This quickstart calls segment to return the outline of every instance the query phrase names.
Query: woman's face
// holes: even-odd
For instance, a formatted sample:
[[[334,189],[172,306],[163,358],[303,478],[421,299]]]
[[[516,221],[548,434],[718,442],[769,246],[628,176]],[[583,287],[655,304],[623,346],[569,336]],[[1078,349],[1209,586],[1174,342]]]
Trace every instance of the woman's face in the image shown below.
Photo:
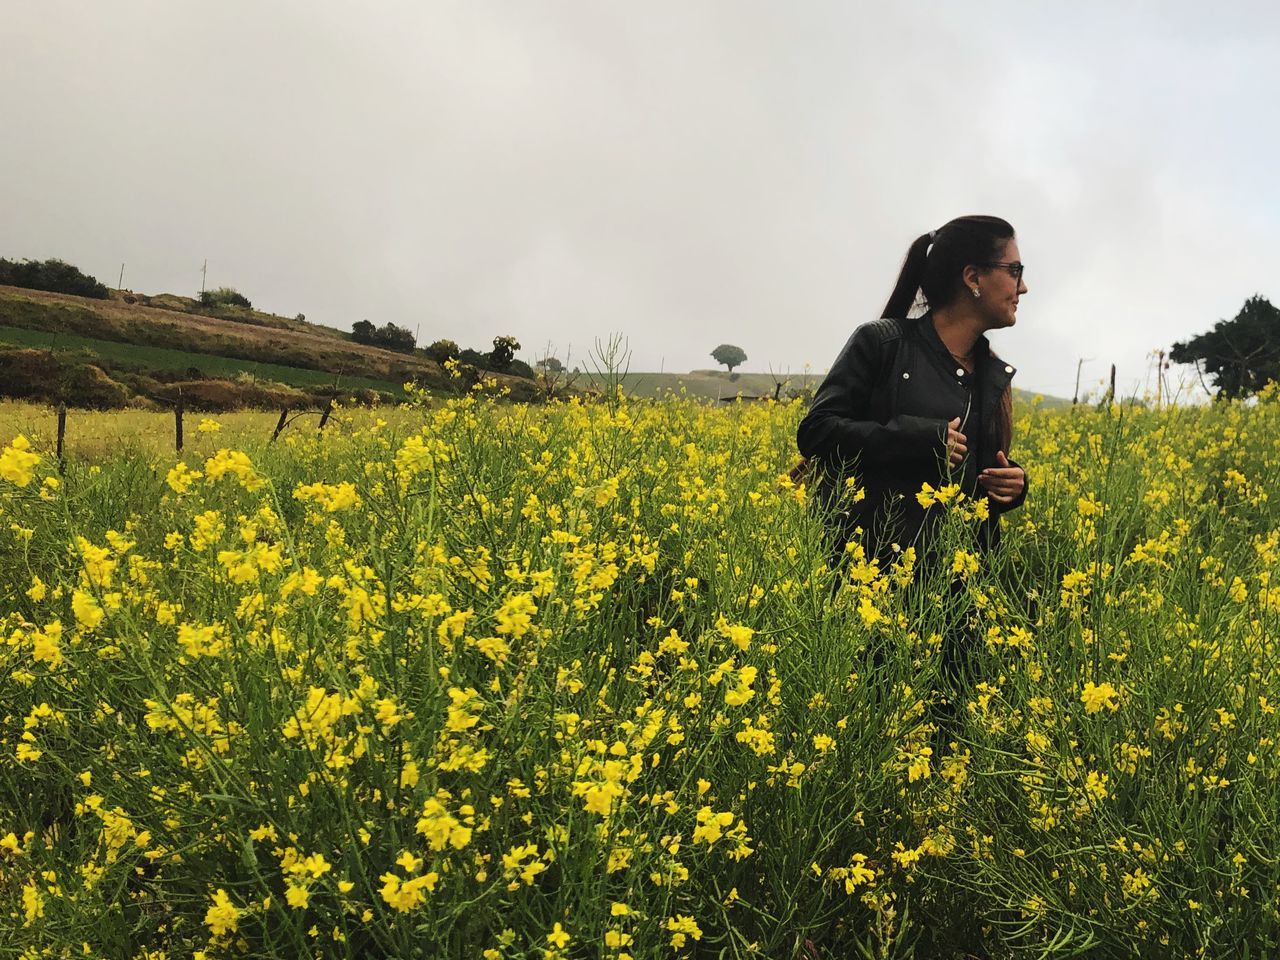
[[[1015,324],[1019,298],[1029,290],[1020,277],[1015,280],[1009,267],[983,267],[978,282],[980,295],[975,301],[988,322],[988,330],[1010,327]],[[1008,240],[1001,252],[995,259],[1003,263],[1022,263],[1016,238]]]

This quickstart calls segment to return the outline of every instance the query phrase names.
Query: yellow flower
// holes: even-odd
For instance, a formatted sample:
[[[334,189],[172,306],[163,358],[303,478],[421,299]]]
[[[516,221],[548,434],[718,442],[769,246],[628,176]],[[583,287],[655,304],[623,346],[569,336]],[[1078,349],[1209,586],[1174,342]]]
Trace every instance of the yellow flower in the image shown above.
[[[977,573],[979,569],[979,561],[977,555],[964,550],[957,550],[954,555],[952,568],[952,572],[958,575],[963,579],[967,579],[971,575]]]
[[[249,457],[243,452],[230,450],[223,448],[205,462],[205,474],[209,482],[214,482],[228,474],[235,476],[246,490],[254,491],[262,487],[265,483],[256,473]]]
[[[178,626],[177,640],[188,656],[195,658],[201,656],[217,657],[222,653],[226,645],[218,625],[193,625],[184,623]]]
[[[360,498],[353,484],[345,481],[334,486],[320,482],[304,485],[300,484],[293,492],[294,499],[305,502],[313,502],[330,512],[356,507],[360,505]]]
[[[104,617],[104,612],[92,594],[77,588],[72,595],[72,609],[78,624],[84,631],[91,631],[97,627]]]
[[[179,462],[169,470],[166,476],[166,483],[174,492],[180,495],[185,493],[194,481],[201,478],[203,474],[198,471],[191,470],[185,463]]]
[[[426,894],[434,891],[440,876],[434,872],[430,872],[404,881],[389,872],[379,878],[384,882],[380,892],[384,901],[399,912],[408,912],[425,902]]]
[[[204,922],[208,926],[215,937],[220,937],[236,932],[242,911],[231,903],[228,895],[224,889],[220,888],[212,895],[212,905],[207,909]]]
[[[305,909],[309,904],[309,900],[310,892],[307,886],[291,881],[286,886],[286,901],[292,908],[299,909]]]
[[[1093,682],[1086,682],[1082,690],[1081,699],[1087,714],[1094,714],[1100,712],[1104,707],[1114,712],[1119,709],[1115,699],[1119,694],[1108,681],[1096,686]]]
[[[44,916],[44,899],[34,880],[30,880],[23,889],[24,926],[28,926],[36,920]]]
[[[546,939],[552,946],[558,949],[562,949],[570,943],[572,938],[562,927],[560,923],[556,922],[551,933],[548,934]]]
[[[685,945],[687,937],[691,937],[696,941],[701,939],[702,931],[692,916],[678,915],[674,917],[669,917],[666,922],[666,929],[672,933],[670,941],[671,946],[677,950],[682,949]]]
[[[20,487],[25,487],[31,482],[34,468],[42,458],[31,451],[29,442],[24,435],[19,434],[0,454],[0,477]]]
[[[697,813],[696,818],[698,825],[693,829],[693,843],[705,843],[710,846],[720,839],[723,834],[724,829],[731,826],[734,820],[734,813],[726,811],[717,813],[709,806],[703,806]]]

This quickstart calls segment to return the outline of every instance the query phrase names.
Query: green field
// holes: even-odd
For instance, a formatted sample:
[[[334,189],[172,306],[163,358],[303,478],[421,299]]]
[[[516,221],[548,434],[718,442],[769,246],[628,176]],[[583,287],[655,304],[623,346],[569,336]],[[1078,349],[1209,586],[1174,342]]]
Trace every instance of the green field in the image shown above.
[[[195,368],[205,377],[233,379],[244,372],[256,378],[299,387],[338,386],[348,388],[365,388],[397,394],[402,393],[402,385],[390,381],[358,376],[340,376],[322,371],[165,348],[109,341],[60,332],[51,332],[0,325],[0,343],[19,347],[68,351],[86,350],[99,357],[107,368],[144,373],[151,370],[184,371]]]
[[[1280,500],[1273,489],[1280,449],[1280,386],[1250,400],[1180,408],[1025,406],[1013,450],[1028,472],[1027,503],[1005,517],[1002,547],[982,553],[974,527],[991,505],[968,499],[939,472],[919,494],[938,524],[929,556],[906,547],[885,567],[853,547],[834,580],[820,508],[788,477],[804,402],[722,404],[601,396],[593,402],[517,405],[480,393],[391,410],[340,409],[322,432],[309,412],[272,443],[270,412],[202,417],[177,455],[167,412],[72,413],[65,463],[56,461],[47,407],[0,405],[0,958],[624,960],[727,959],[1042,960],[1276,956],[1280,916]]]
[[[628,373],[621,382],[628,394],[639,397],[654,397],[684,394],[690,397],[711,400],[729,400],[740,394],[746,398],[766,396],[773,397],[778,380],[785,381],[780,395],[785,398],[793,391],[818,388],[826,372],[780,375],[776,378],[768,373],[740,372],[734,380],[726,371],[708,370],[696,370],[688,373]],[[1031,402],[1035,393],[1014,389],[1015,404],[1020,406]],[[1069,405],[1069,401],[1054,397],[1043,397],[1040,405],[1049,408]],[[584,386],[591,378],[584,376],[577,381],[576,386]]]

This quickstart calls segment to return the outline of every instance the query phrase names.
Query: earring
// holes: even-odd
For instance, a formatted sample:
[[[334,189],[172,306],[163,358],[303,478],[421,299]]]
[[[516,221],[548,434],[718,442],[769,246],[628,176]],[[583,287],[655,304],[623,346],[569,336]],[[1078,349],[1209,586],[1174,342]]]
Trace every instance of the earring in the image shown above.
[[[979,298],[980,294],[978,287],[975,286],[972,290],[972,293],[975,298]]]

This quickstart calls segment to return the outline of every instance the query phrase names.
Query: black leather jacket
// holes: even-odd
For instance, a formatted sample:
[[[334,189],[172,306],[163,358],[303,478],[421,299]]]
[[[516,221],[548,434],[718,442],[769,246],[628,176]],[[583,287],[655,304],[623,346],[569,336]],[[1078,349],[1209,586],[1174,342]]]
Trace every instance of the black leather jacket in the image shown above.
[[[852,475],[866,492],[865,500],[831,514],[837,552],[860,525],[867,534],[868,554],[886,559],[892,544],[915,544],[921,552],[928,547],[927,515],[914,496],[926,481],[936,487],[958,480],[969,497],[987,498],[976,479],[979,470],[995,466],[1000,443],[996,425],[997,407],[1016,370],[990,352],[988,340],[981,336],[975,346],[973,375],[966,373],[949,354],[927,314],[917,319],[871,321],[854,331],[819,388],[810,409],[799,426],[797,438],[801,455],[819,465],[818,501],[831,507],[843,478]],[[945,441],[947,423],[960,416],[969,451],[961,471],[948,471]],[[979,532],[980,545],[989,549],[999,540],[999,514],[1023,504],[1027,489],[1010,505],[990,501],[990,518]]]

